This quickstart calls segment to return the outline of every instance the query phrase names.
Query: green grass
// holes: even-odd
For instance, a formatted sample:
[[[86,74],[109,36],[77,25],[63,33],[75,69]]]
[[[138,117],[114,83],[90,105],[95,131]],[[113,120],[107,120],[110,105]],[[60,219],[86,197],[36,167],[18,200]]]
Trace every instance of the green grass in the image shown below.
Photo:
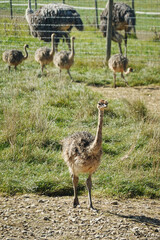
[[[71,179],[69,175],[68,169],[62,158],[60,140],[76,131],[89,131],[94,135],[96,131],[97,121],[97,113],[96,104],[101,96],[91,91],[82,83],[70,82],[63,72],[63,81],[59,82],[57,71],[49,65],[46,69],[50,72],[40,76],[34,64],[30,65],[25,69],[23,69],[27,62],[19,66],[17,73],[13,69],[9,75],[4,69],[1,73],[1,88],[2,94],[0,106],[0,165],[1,169],[0,176],[0,191],[8,194],[23,193],[27,192],[44,194],[52,196],[61,195],[69,195],[73,194]],[[94,188],[94,193],[98,195],[129,197],[143,196],[150,197],[159,197],[159,178],[158,173],[159,169],[160,135],[160,129],[159,120],[154,118],[148,111],[145,105],[140,101],[132,102],[112,100],[108,99],[109,106],[105,113],[103,133],[103,155],[100,167],[93,177]],[[83,193],[85,190],[85,175],[80,177],[79,191]],[[121,160],[132,147],[134,147],[127,159]],[[72,69],[72,73],[75,78],[77,74],[77,67]]]
[[[1,18],[0,32],[1,40],[0,56],[5,49],[17,48],[22,50],[24,43],[29,43],[29,58],[19,66],[17,71],[11,70],[10,75],[0,57],[0,67],[1,71],[0,84],[1,93],[0,104],[0,192],[11,194],[28,192],[45,194],[50,196],[73,195],[72,184],[68,169],[62,158],[60,140],[76,131],[88,131],[95,135],[97,124],[97,111],[96,107],[97,101],[103,96],[88,89],[89,85],[111,87],[113,83],[113,78],[112,74],[104,63],[105,53],[105,40],[93,26],[87,26],[83,34],[77,31],[72,32],[76,37],[75,46],[76,51],[75,62],[71,72],[75,81],[71,83],[67,75],[63,72],[63,80],[59,82],[58,70],[52,65],[46,67],[42,76],[39,65],[34,60],[34,51],[41,46],[51,46],[30,36],[25,20],[21,19],[20,25],[17,18],[11,20],[7,18]],[[160,126],[158,117],[151,114],[144,103],[140,101],[116,100],[107,99],[109,102],[109,106],[105,113],[103,132],[103,155],[101,165],[93,177],[93,194],[109,196],[132,197],[143,196],[157,199],[160,195],[159,175],[160,133]],[[159,51],[159,42],[146,39],[141,40],[130,38],[128,42],[130,65],[135,70],[128,78],[130,87],[139,86],[160,86]],[[86,176],[80,176],[79,190],[82,194],[85,190],[85,183]],[[118,47],[116,43],[112,43],[112,53],[118,53]],[[118,76],[117,86],[125,86]],[[150,56],[154,51],[154,59],[150,60]],[[66,48],[61,42],[59,49]],[[92,23],[92,19],[88,19],[88,24]]]

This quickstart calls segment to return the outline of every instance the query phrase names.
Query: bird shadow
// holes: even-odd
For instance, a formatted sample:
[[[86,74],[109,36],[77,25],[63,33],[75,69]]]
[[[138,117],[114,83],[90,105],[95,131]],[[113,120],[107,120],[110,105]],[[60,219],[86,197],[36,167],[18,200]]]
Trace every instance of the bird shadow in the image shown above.
[[[154,226],[160,226],[160,219],[148,217],[143,215],[127,215],[119,214],[108,211],[107,211],[109,214],[118,216],[118,217],[132,220],[133,221],[141,223],[150,224]]]
[[[134,89],[139,91],[144,90],[150,90],[151,91],[160,90],[160,87],[146,87],[142,88],[134,87]]]

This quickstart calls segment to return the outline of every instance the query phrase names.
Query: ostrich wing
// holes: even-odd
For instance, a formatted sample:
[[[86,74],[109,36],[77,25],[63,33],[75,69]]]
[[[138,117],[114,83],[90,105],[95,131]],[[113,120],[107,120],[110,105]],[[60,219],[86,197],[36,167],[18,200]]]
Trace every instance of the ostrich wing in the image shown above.
[[[80,16],[74,8],[64,4],[48,4],[46,5],[45,5],[34,13],[30,14],[30,19],[27,15],[27,20],[29,19],[29,23],[31,32],[34,37],[37,37],[47,42],[52,40],[51,39],[51,34],[60,32],[71,31],[72,27],[75,26],[78,30],[82,31],[83,29],[83,23],[80,17]]]

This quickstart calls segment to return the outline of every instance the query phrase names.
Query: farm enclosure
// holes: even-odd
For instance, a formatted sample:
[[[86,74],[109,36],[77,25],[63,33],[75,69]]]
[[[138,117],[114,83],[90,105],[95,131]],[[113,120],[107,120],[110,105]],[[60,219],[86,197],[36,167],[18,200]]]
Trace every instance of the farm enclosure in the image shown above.
[[[134,4],[136,15],[136,37],[132,34],[128,42],[128,56],[131,62],[137,62],[146,63],[159,64],[160,46],[160,2],[156,0],[148,0],[146,1],[135,1]],[[68,0],[62,1],[69,5],[74,6],[80,15],[84,23],[84,32],[79,32],[73,29],[71,35],[75,35],[77,39],[75,44],[76,52],[76,58],[81,61],[85,60],[90,61],[96,61],[102,63],[105,57],[106,51],[106,39],[102,37],[102,32],[96,27],[100,20],[100,15],[106,4],[107,0],[100,0],[96,1],[92,0],[83,1],[75,0]],[[27,5],[27,1],[19,0],[15,1],[0,1],[0,32],[1,40],[0,54],[7,49],[22,48],[25,43],[29,43],[30,47],[29,55],[30,59],[33,59],[34,53],[37,48],[41,46],[50,46],[50,44],[39,40],[30,35],[29,28],[24,16]],[[32,1],[32,9],[38,8],[44,4],[52,2],[48,0],[38,0],[36,1]],[[116,43],[112,42],[112,54],[119,51]],[[132,0],[125,0],[124,2],[132,6]],[[61,48],[66,48],[66,44],[61,44]],[[10,2],[12,2],[12,11],[10,7]],[[97,12],[95,6],[95,2],[97,2]],[[98,18],[96,18],[96,13],[98,13]],[[57,3],[61,1],[53,1]],[[124,44],[121,45],[124,49]]]
[[[29,28],[24,16],[27,5],[27,1],[12,1],[12,12],[13,16],[11,20],[9,1],[0,1],[0,55],[7,49],[17,49],[22,50],[25,43],[29,43],[29,58],[19,66],[16,72],[13,68],[9,74],[5,64],[0,57],[0,68],[1,72],[0,83],[1,90],[0,107],[0,191],[10,194],[22,192],[42,193],[48,195],[72,195],[72,186],[68,170],[61,156],[59,141],[75,131],[88,131],[95,135],[97,123],[97,100],[101,99],[102,95],[92,91],[84,85],[104,86],[106,91],[105,97],[109,102],[109,108],[105,115],[103,142],[103,155],[102,164],[94,176],[94,188],[98,195],[115,196],[133,196],[159,197],[159,171],[160,133],[159,116],[157,112],[159,104],[159,90],[160,80],[159,57],[159,1],[135,1],[135,8],[137,20],[136,29],[137,38],[128,38],[128,55],[131,66],[134,70],[133,74],[129,76],[128,81],[130,88],[111,88],[113,80],[112,74],[104,65],[106,40],[96,26],[96,20],[95,1],[64,1],[68,4],[75,6],[84,23],[84,32],[73,29],[71,35],[75,35],[75,63],[71,71],[74,81],[70,82],[63,71],[63,81],[59,81],[57,69],[52,65],[46,67],[44,74],[40,74],[40,67],[34,59],[35,50],[41,46],[46,46],[50,47],[50,43],[46,43],[30,35]],[[106,1],[97,1],[98,7],[98,17],[106,5]],[[116,43],[112,42],[112,54],[119,51]],[[67,49],[66,44],[61,41],[59,49]],[[80,180],[80,191],[84,191],[84,181]],[[132,152],[126,160],[120,161],[128,152]],[[124,82],[116,80],[118,87],[124,86]],[[38,1],[38,7],[50,1]],[[140,87],[149,89],[142,94]],[[34,10],[34,0],[31,6]],[[125,2],[131,5],[131,0]],[[127,92],[127,99],[123,91]]]

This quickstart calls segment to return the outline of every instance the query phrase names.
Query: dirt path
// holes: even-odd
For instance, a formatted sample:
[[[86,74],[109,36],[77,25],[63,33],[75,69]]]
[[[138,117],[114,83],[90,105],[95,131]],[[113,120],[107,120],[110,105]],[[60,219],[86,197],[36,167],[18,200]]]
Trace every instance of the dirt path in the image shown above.
[[[131,240],[139,239],[148,240],[160,240],[160,205],[158,200],[129,199],[129,200],[100,199],[93,197],[93,204],[98,210],[98,212],[90,211],[87,207],[87,197],[80,196],[80,201],[81,207],[75,208],[77,209],[72,208],[72,203],[73,197],[49,197],[34,195],[21,195],[23,196],[5,197],[0,197],[0,239],[5,240],[31,239],[38,240],[43,239],[47,240],[56,239],[68,240],[73,239],[77,240],[82,239],[90,240],[97,239]]]
[[[136,88],[127,87],[129,88],[125,87],[126,88],[119,87],[115,89],[114,88],[94,87],[89,87],[94,91],[99,92],[103,94],[106,99],[120,99],[125,98],[129,100],[137,100],[139,99],[144,102],[144,103],[148,108],[150,110],[154,113],[159,114],[160,116],[160,87],[152,87],[146,86],[148,87],[134,87]]]

